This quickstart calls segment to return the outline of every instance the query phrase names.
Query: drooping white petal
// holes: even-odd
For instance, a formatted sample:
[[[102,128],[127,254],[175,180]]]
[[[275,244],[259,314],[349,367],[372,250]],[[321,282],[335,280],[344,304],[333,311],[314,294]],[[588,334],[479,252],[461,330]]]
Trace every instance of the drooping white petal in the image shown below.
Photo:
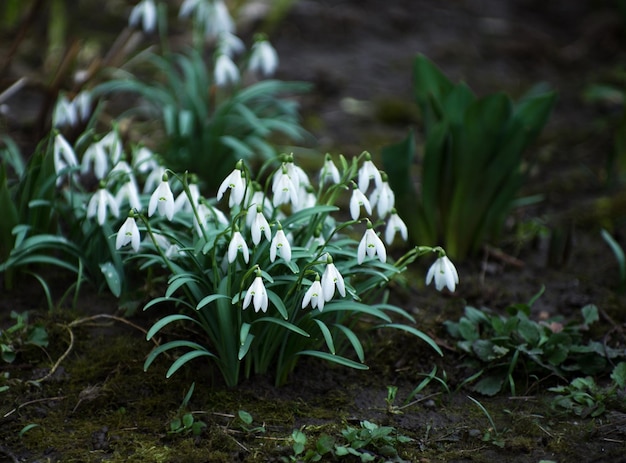
[[[270,249],[270,258],[271,262],[275,261],[277,255],[278,255],[288,262],[291,260],[291,247],[289,242],[283,230],[279,228],[271,242]]]
[[[260,310],[266,313],[268,306],[268,299],[267,292],[264,286],[261,276],[257,276],[247,291],[244,300],[242,308],[245,310],[250,304],[252,301],[256,313]]]
[[[225,54],[220,54],[216,60],[214,74],[215,85],[221,87],[230,84],[238,83],[240,77],[239,70],[235,64],[229,56]]]
[[[249,60],[248,68],[251,72],[265,76],[269,76],[274,73],[278,66],[278,54],[272,45],[266,40],[258,40],[252,47],[252,53]]]
[[[380,261],[384,263],[386,260],[386,250],[384,244],[376,234],[373,229],[368,227],[358,246],[357,255],[357,261],[360,265],[364,261],[366,253],[368,257],[373,257],[377,255]]]
[[[140,234],[136,222],[134,218],[129,216],[120,228],[117,234],[116,241],[116,249],[119,249],[124,246],[130,243],[133,250],[136,252],[139,250],[140,242]]]
[[[353,220],[357,220],[360,215],[360,208],[363,207],[370,216],[372,212],[370,202],[360,189],[355,187],[352,191],[352,195],[350,201],[350,213]]]
[[[312,308],[317,308],[321,311],[323,310],[325,299],[323,296],[322,285],[320,284],[319,275],[314,282],[309,288],[306,292],[303,299],[301,307],[304,309],[310,303]]]
[[[160,184],[151,196],[148,209],[148,215],[152,216],[157,208],[160,215],[166,216],[168,220],[172,220],[174,213],[174,198],[168,181],[163,178]]]
[[[385,240],[389,246],[391,245],[394,239],[396,233],[399,232],[403,240],[407,242],[408,236],[408,232],[406,224],[402,220],[397,213],[393,212],[388,219],[387,224],[385,231]]]
[[[459,283],[459,278],[456,269],[447,256],[440,257],[432,264],[427,273],[426,282],[427,285],[434,281],[436,289],[440,291],[446,286],[452,293],[455,289],[455,285]]]
[[[249,259],[249,250],[247,244],[244,239],[242,235],[239,231],[234,232],[228,247],[228,260],[231,264],[236,260],[237,254],[241,250],[245,263],[248,263]]]
[[[326,265],[325,271],[322,276],[321,282],[324,298],[326,301],[330,301],[334,297],[335,287],[342,297],[346,295],[344,279],[334,264],[331,262]]]
[[[380,185],[382,181],[381,175],[380,173],[372,161],[368,159],[366,159],[361,167],[358,172],[358,186],[361,191],[366,192],[368,188],[370,181],[374,180],[376,186]]]

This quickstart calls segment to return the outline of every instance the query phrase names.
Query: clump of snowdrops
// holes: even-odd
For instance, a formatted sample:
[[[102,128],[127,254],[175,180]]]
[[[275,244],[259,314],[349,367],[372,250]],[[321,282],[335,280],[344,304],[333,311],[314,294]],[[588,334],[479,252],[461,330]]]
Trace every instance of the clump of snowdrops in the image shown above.
[[[202,340],[177,339],[163,344],[151,352],[144,365],[147,369],[160,354],[175,349],[182,352],[167,371],[168,377],[193,358],[204,357],[214,361],[228,386],[236,385],[242,376],[272,372],[278,385],[285,382],[301,356],[308,355],[353,368],[366,369],[360,322],[366,321],[368,329],[392,328],[411,333],[442,354],[434,341],[416,327],[415,319],[405,310],[379,300],[385,285],[419,255],[434,252],[438,257],[427,276],[440,290],[444,285],[453,291],[459,280],[456,271],[440,247],[416,247],[394,263],[388,259],[385,243],[375,230],[382,226],[387,245],[399,238],[406,239],[406,227],[393,209],[394,195],[384,177],[374,165],[368,153],[350,160],[340,156],[340,167],[327,155],[316,186],[295,162],[292,155],[282,155],[278,161],[266,162],[256,177],[241,160],[218,188],[216,198],[204,198],[191,175],[159,170],[160,178],[145,208],[133,207],[116,236],[117,248],[129,246],[128,260],[140,259],[142,268],[159,264],[169,273],[168,284],[164,296],[151,300],[144,309],[160,305],[170,307],[173,312],[156,322],[148,333],[149,340],[172,322],[191,323],[202,330]],[[335,204],[349,197],[349,214]]]

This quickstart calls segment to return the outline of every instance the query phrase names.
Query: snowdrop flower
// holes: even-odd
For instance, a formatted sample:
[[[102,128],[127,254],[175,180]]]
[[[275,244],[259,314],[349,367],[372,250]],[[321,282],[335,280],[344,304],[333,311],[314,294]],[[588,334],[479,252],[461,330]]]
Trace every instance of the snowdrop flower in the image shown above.
[[[430,284],[434,280],[435,286],[438,291],[442,290],[445,285],[451,292],[454,292],[456,284],[460,283],[457,271],[455,267],[446,255],[445,255],[438,258],[429,269],[426,278],[426,285]]]
[[[181,211],[192,213],[193,209],[192,204],[198,209],[200,194],[198,185],[194,183],[191,183],[188,185],[189,189],[189,193],[191,196],[191,200],[184,189],[179,194],[174,202],[174,213]]]
[[[391,209],[391,215],[387,221],[387,225],[385,231],[385,240],[389,246],[391,245],[394,239],[396,233],[399,232],[403,240],[407,242],[408,236],[408,232],[406,224],[402,220],[398,215],[395,209]]]
[[[98,142],[94,142],[88,147],[83,156],[81,163],[81,173],[85,174],[89,172],[92,164],[93,166],[93,172],[96,177],[101,180],[106,176],[108,168],[108,156],[102,143]]]
[[[119,213],[119,209],[117,203],[111,193],[106,189],[104,184],[102,182],[100,187],[92,197],[91,197],[87,207],[87,217],[90,218],[97,216],[97,220],[100,225],[103,225],[107,216],[107,210],[109,210],[114,217],[118,217]]]
[[[314,282],[309,288],[305,294],[302,303],[302,310],[310,303],[312,308],[318,308],[320,312],[323,310],[325,299],[323,296],[322,286],[320,283],[320,278],[318,273]]]
[[[148,216],[152,216],[157,209],[160,215],[165,216],[171,221],[174,214],[174,198],[168,180],[167,174],[163,174],[161,183],[159,185],[151,196],[149,201],[148,212]]]
[[[286,164],[284,162],[280,170],[274,174],[272,189],[274,195],[273,198],[273,205],[276,206],[290,202],[295,206],[297,206],[298,202],[297,188],[288,173]]]
[[[57,186],[61,184],[62,179],[61,172],[68,168],[78,166],[78,161],[73,149],[69,143],[61,134],[56,134],[53,149],[53,161],[56,173],[58,177],[57,180]]]
[[[278,56],[276,51],[272,45],[263,37],[259,37],[252,46],[252,52],[248,64],[248,69],[252,72],[268,77],[274,73],[278,66]]]
[[[374,180],[376,186],[380,186],[382,181],[380,173],[372,161],[369,153],[365,153],[365,160],[358,172],[358,184],[359,188],[362,192],[366,192],[368,188],[370,181]]]
[[[298,204],[293,207],[293,212],[295,212],[316,206],[317,202],[317,198],[311,185],[307,185],[306,187],[301,187],[297,195],[299,199]]]
[[[330,178],[334,184],[340,183],[340,174],[338,169],[332,160],[330,154],[326,154],[324,165],[320,172],[320,185],[324,184],[327,178]]]
[[[143,146],[134,152],[132,164],[135,169],[139,172],[143,174],[154,170],[159,167],[154,155],[151,150],[144,146]],[[159,179],[162,174],[159,176]]]
[[[256,313],[260,310],[266,313],[268,306],[268,296],[262,280],[261,272],[257,269],[257,275],[245,295],[243,305],[243,311],[250,305],[252,301]]]
[[[121,140],[120,140],[118,135],[115,131],[111,131],[106,135],[98,142],[102,147],[108,151],[109,157],[112,165],[116,165],[122,158],[123,153]]]
[[[264,216],[272,216],[272,210],[270,202],[266,198],[264,194],[261,190],[261,186],[257,182],[252,182],[251,186],[248,190],[248,194],[245,196],[250,196],[250,192],[254,191],[249,199],[245,199],[244,203],[248,205],[248,209],[255,210],[255,206],[256,207],[261,205]],[[246,224],[250,229],[255,219],[255,214],[250,214],[250,213],[246,215]]]
[[[171,242],[170,239],[165,236],[158,233],[153,233],[152,236],[155,240],[156,244],[164,253],[165,257],[169,259],[173,259],[179,256],[183,253],[180,248],[177,244]],[[152,244],[152,241],[148,240],[146,236],[146,241]]]
[[[241,233],[236,229],[234,230],[228,249],[228,262],[232,264],[236,259],[238,252],[242,253],[245,263],[248,263],[249,259],[249,250],[247,244],[244,239]]]
[[[215,84],[219,87],[229,84],[234,84],[238,82],[240,77],[238,68],[229,56],[224,53],[220,53],[216,60],[214,71],[214,76]]]
[[[310,185],[310,181],[305,171],[294,163],[291,156],[289,161],[285,163],[287,171],[287,173],[292,180],[297,189],[301,189],[305,188]]]
[[[81,122],[87,122],[91,114],[91,107],[92,101],[90,92],[86,91],[80,91],[75,97],[72,102],[72,103]]]
[[[245,46],[242,40],[237,36],[229,32],[222,32],[219,37],[219,44],[218,49],[223,53],[231,57],[245,50]]]
[[[52,119],[54,127],[75,126],[78,120],[78,117],[75,105],[71,102],[64,95],[59,98],[54,107]]]
[[[182,4],[179,11],[179,17],[182,18],[189,16],[193,13],[194,14],[201,17],[207,11],[207,0],[185,0]]]
[[[129,19],[129,25],[133,27],[137,26],[141,22],[142,28],[145,33],[151,33],[156,29],[157,19],[157,11],[156,6],[153,0],[141,0],[132,10]]]
[[[115,196],[116,203],[118,204],[118,208],[122,206],[125,200],[127,200],[130,207],[137,210],[141,210],[142,206],[140,198],[139,191],[136,181],[132,175],[128,175],[127,180],[120,188]]]
[[[119,249],[124,246],[130,243],[133,250],[136,252],[139,250],[140,242],[140,234],[135,220],[134,215],[131,210],[131,212],[125,221],[122,225],[117,233],[116,242],[116,249]]]
[[[371,222],[368,219],[367,224],[367,229],[359,244],[357,252],[357,260],[358,264],[362,264],[366,256],[371,257],[378,255],[379,260],[384,263],[386,260],[386,250],[384,245],[380,238],[376,234],[373,229]]]
[[[254,220],[251,229],[252,240],[255,245],[258,245],[261,240],[263,233],[268,241],[271,241],[271,233],[269,224],[262,211],[262,208],[259,204],[256,208],[256,212],[254,215]]]
[[[159,184],[162,180],[162,178],[166,171],[164,167],[157,165],[151,172],[146,179],[144,185],[143,192],[146,193],[153,191]]]
[[[367,213],[371,215],[372,211],[370,203],[366,196],[363,193],[357,186],[356,184],[353,184],[353,190],[349,205],[350,211],[351,216],[353,220],[357,220],[360,215],[360,208],[363,206]]]
[[[289,242],[279,222],[278,229],[271,242],[270,249],[270,259],[273,263],[278,255],[288,262],[291,260],[291,247]]]
[[[395,195],[387,180],[387,176],[385,173],[381,173],[382,180],[381,184],[377,186],[370,197],[370,202],[372,207],[376,207],[378,216],[383,219],[393,208],[395,204]]]
[[[331,256],[327,253],[327,264],[322,276],[321,285],[325,302],[329,301],[334,297],[335,287],[342,297],[345,297],[346,293],[344,279],[334,264]]]
[[[205,33],[207,37],[216,37],[224,33],[234,33],[235,29],[235,24],[225,4],[222,0],[213,0],[210,4],[208,13],[205,19]]]
[[[229,207],[232,207],[241,203],[245,195],[246,187],[243,175],[242,166],[242,162],[238,161],[235,168],[226,178],[221,184],[218,190],[217,197],[217,201],[220,201],[227,189],[230,189]]]

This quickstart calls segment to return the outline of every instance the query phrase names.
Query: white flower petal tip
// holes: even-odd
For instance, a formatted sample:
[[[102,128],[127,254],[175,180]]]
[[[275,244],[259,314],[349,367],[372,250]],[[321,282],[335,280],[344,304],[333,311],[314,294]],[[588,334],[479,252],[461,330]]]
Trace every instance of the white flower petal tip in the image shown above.
[[[302,309],[303,309],[310,304],[312,308],[317,308],[321,312],[323,309],[325,301],[323,294],[323,290],[318,276],[314,282],[309,288],[305,294],[302,303]]]
[[[120,228],[117,234],[116,241],[116,249],[119,249],[127,244],[131,244],[132,249],[136,252],[138,252],[140,244],[140,234],[136,222],[134,218],[129,216]]]

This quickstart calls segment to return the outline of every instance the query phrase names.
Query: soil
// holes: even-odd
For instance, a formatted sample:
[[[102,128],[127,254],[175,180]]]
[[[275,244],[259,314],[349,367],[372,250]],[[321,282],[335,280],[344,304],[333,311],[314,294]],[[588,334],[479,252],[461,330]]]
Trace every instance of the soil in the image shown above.
[[[436,339],[446,354],[441,359],[415,338],[380,334],[369,339],[368,371],[353,371],[308,359],[301,362],[287,385],[275,389],[271,378],[255,377],[234,389],[226,389],[208,364],[199,363],[165,380],[166,364],[157,362],[144,374],[142,364],[151,347],[143,334],[153,319],[139,311],[125,319],[112,298],[85,288],[73,310],[65,302],[56,310],[46,311],[43,295],[33,288],[0,295],[0,309],[7,327],[9,311],[31,311],[31,320],[45,323],[51,341],[47,349],[26,348],[14,363],[1,365],[7,390],[0,393],[0,462],[89,461],[139,462],[296,461],[290,438],[294,429],[303,430],[310,449],[325,434],[341,442],[343,429],[366,421],[393,428],[411,441],[396,444],[397,456],[370,449],[374,461],[449,462],[625,461],[626,409],[622,394],[598,417],[571,415],[555,408],[548,387],[560,383],[555,377],[530,376],[516,395],[481,396],[463,382],[472,372],[463,367],[465,358],[443,326],[446,320],[458,321],[465,306],[486,307],[501,315],[510,304],[527,302],[544,287],[545,291],[532,307],[531,319],[561,315],[565,321],[578,320],[582,306],[596,304],[601,317],[588,333],[589,338],[623,350],[626,300],[618,290],[619,265],[599,233],[606,227],[618,241],[624,239],[624,215],[614,169],[608,169],[619,104],[591,105],[582,95],[592,83],[620,83],[618,63],[624,63],[623,43],[626,24],[611,1],[463,0],[395,0],[384,5],[378,0],[299,0],[270,33],[281,60],[278,78],[314,82],[313,91],[301,99],[304,122],[319,143],[318,150],[355,155],[366,149],[376,156],[381,146],[401,139],[412,126],[419,133],[419,117],[412,103],[411,64],[416,53],[424,53],[454,81],[465,80],[479,95],[503,90],[516,97],[540,81],[559,91],[559,101],[549,124],[529,155],[538,160],[523,194],[545,194],[542,202],[515,211],[503,240],[476,258],[457,263],[461,281],[456,292],[440,294],[423,284],[423,267],[412,268],[408,285],[394,285],[393,300],[420,319],[420,328]],[[172,421],[189,411],[206,425],[199,435],[170,432]],[[397,409],[432,369],[446,382],[431,381],[405,408]],[[519,224],[541,223],[540,232],[523,235]],[[398,387],[395,409],[386,402],[389,385]],[[180,407],[192,383],[196,387],[187,407]],[[240,409],[252,415],[252,424],[241,419]],[[597,375],[596,382],[608,386],[608,375]],[[61,275],[55,292],[62,294],[65,281]],[[88,319],[101,314],[117,317]],[[327,453],[320,461],[334,461]]]

